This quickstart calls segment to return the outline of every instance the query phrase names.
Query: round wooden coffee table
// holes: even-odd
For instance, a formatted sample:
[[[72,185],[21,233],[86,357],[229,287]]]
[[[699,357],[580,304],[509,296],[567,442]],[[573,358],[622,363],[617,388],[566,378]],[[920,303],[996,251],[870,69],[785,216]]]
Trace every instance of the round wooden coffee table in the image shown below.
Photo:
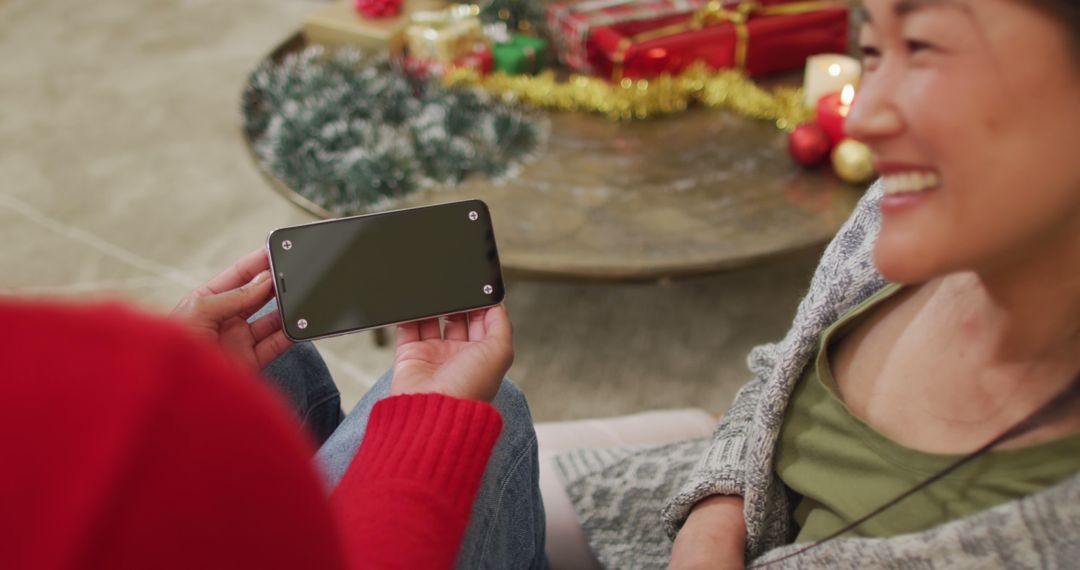
[[[785,134],[767,122],[747,119],[722,111],[696,109],[677,116],[623,123],[584,113],[550,113],[550,135],[545,148],[513,178],[499,183],[475,175],[456,188],[423,189],[405,200],[402,207],[477,197],[486,201],[492,212],[503,266],[512,276],[636,280],[659,280],[729,269],[782,253],[817,245],[832,237],[851,212],[863,189],[840,182],[826,169],[806,172],[788,157]],[[328,217],[329,213],[286,187],[270,173],[264,172],[276,188],[315,216]],[[277,58],[304,45],[297,34],[268,57]]]

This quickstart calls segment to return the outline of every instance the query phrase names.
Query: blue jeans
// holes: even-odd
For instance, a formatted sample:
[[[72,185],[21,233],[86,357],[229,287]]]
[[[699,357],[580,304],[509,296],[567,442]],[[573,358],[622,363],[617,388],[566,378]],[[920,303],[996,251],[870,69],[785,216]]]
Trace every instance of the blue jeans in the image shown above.
[[[490,458],[477,495],[457,560],[457,567],[465,569],[546,569],[548,565],[544,552],[545,520],[539,488],[539,465],[536,434],[524,395],[508,380],[504,379],[493,404],[503,416],[504,427]],[[315,458],[331,488],[338,483],[358,450],[374,403],[389,396],[391,373],[384,375],[343,421],[336,387],[318,352],[309,344],[299,344],[284,354],[263,372],[283,390],[297,408],[298,413],[316,434],[331,425],[336,425]]]

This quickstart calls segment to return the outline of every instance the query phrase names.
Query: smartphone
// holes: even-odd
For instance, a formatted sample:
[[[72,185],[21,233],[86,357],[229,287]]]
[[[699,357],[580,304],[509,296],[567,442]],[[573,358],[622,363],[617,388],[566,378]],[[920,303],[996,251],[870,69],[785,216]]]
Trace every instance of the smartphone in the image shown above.
[[[295,342],[305,341],[493,306],[504,300],[504,285],[489,208],[480,199],[456,202],[345,218],[276,229],[269,234],[267,245],[278,307],[286,335]]]

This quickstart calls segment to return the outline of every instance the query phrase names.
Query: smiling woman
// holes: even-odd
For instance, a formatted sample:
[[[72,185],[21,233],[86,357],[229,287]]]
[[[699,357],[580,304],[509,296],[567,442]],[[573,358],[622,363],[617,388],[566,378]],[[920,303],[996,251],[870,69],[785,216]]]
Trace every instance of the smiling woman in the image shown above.
[[[860,40],[866,71],[860,95],[846,124],[850,135],[871,147],[881,177],[828,249],[785,340],[753,350],[748,361],[754,378],[739,394],[708,445],[690,442],[609,460],[581,453],[563,460],[571,494],[602,562],[611,567],[666,564],[668,546],[638,513],[672,495],[663,512],[674,542],[670,568],[737,567],[748,561],[772,567],[1065,567],[1073,565],[1080,539],[1080,404],[1071,395],[1080,376],[1080,167],[1074,143],[1080,130],[1080,2],[1071,0],[867,0]],[[940,479],[937,474],[990,443],[993,449]],[[861,519],[903,492],[919,491],[866,521]],[[664,485],[643,482],[640,473],[666,473]],[[679,460],[697,445],[697,463]],[[1050,405],[1059,413],[1034,413]]]
[[[865,56],[867,80],[847,125],[851,135],[871,145],[884,178],[886,196],[882,203],[882,230],[876,249],[876,264],[887,278],[912,283],[957,270],[996,268],[996,274],[1016,263],[1029,265],[1034,257],[1061,260],[1080,228],[1080,180],[1071,143],[1078,133],[1077,106],[1080,101],[1080,64],[1070,49],[1080,31],[1064,27],[1051,11],[1033,10],[1030,3],[1013,1],[970,2],[927,0],[895,2],[893,12],[876,18],[872,7],[860,40]],[[1074,13],[1076,4],[1041,2],[1045,5],[1072,6]]]

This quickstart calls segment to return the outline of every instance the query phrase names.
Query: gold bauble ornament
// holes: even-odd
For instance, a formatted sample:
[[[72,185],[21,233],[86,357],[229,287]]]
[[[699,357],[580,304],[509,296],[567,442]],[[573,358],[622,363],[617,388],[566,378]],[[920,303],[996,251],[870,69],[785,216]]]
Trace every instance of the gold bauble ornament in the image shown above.
[[[843,180],[849,183],[856,184],[865,183],[871,180],[876,174],[872,161],[872,153],[866,145],[853,139],[845,139],[837,145],[832,154],[832,165],[837,175]]]

